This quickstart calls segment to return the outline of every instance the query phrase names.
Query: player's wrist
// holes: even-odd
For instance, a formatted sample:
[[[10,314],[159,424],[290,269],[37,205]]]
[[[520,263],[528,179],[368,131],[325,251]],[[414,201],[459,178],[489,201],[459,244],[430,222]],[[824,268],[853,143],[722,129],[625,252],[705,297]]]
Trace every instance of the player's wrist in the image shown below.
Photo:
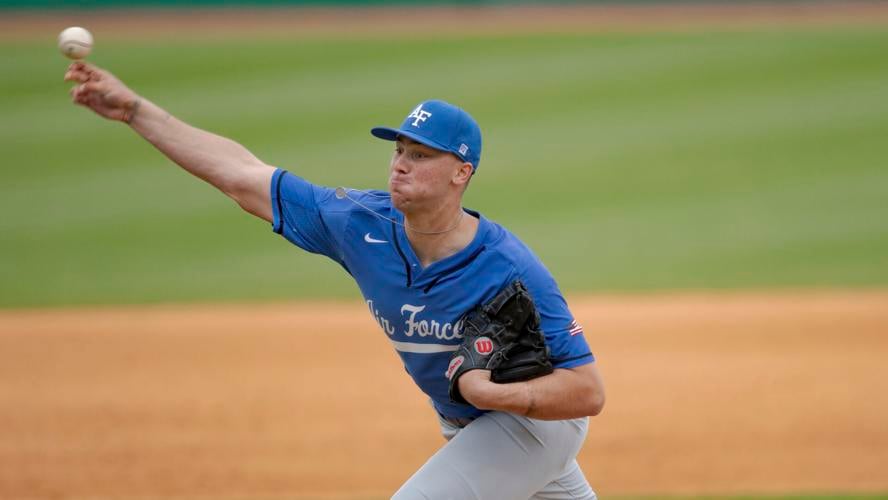
[[[124,106],[124,113],[121,120],[125,123],[132,125],[134,120],[135,120],[142,105],[142,98],[136,95],[132,100],[128,101]]]
[[[520,387],[523,389],[523,399],[519,413],[524,416],[528,417],[532,417],[536,409],[536,393],[532,384],[526,383],[521,383]]]
[[[490,370],[476,369],[464,373],[459,377],[458,384],[459,392],[466,401],[477,408],[486,410],[493,409],[489,407],[491,396],[490,386],[497,385],[490,381],[491,374]]]

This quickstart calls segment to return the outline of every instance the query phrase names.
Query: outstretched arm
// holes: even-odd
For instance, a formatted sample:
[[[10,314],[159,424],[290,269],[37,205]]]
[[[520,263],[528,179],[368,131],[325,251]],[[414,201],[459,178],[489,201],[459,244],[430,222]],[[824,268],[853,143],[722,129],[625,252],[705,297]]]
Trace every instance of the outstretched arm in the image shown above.
[[[246,211],[268,221],[272,221],[272,213],[269,190],[270,182],[275,169],[262,162],[241,145],[231,140],[191,126],[177,119],[158,106],[135,93],[109,72],[90,64],[80,61],[70,64],[64,80],[78,83],[71,91],[73,101],[90,109],[105,118],[124,122],[174,162],[187,171],[211,184],[233,199]]]

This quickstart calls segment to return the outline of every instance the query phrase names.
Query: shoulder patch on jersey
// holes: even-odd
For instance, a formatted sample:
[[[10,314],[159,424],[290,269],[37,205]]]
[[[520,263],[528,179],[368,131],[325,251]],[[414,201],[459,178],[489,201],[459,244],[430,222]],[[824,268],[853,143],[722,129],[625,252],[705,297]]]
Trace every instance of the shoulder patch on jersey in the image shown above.
[[[573,319],[568,326],[568,330],[570,335],[572,336],[583,333],[583,329],[581,325],[575,320],[577,319]]]

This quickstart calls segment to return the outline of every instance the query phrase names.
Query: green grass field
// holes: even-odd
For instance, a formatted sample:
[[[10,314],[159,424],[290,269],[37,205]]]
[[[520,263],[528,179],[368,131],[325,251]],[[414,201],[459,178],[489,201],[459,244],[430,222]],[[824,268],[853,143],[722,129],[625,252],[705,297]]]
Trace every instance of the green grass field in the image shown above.
[[[457,102],[475,114],[485,133],[485,152],[465,203],[512,229],[537,251],[567,291],[638,291],[681,288],[868,287],[888,284],[888,29],[820,28],[722,33],[661,33],[435,39],[163,41],[103,41],[92,58],[148,97],[190,123],[239,140],[264,160],[323,184],[384,189],[391,146],[368,135],[371,125],[398,123],[420,99],[435,97]],[[336,265],[293,247],[211,188],[183,173],[123,125],[104,121],[71,104],[62,77],[66,65],[48,33],[46,43],[0,42],[0,307],[119,303],[357,297],[356,289]]]

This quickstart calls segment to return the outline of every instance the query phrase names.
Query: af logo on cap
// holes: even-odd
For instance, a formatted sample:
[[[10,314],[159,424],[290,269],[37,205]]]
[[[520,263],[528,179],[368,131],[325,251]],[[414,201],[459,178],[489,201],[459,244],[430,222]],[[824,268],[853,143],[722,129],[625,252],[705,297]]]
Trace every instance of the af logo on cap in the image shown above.
[[[414,118],[416,119],[412,122],[412,126],[417,127],[421,126],[419,122],[425,122],[428,118],[432,116],[432,113],[422,110],[422,104],[420,104],[409,114],[407,118]]]

